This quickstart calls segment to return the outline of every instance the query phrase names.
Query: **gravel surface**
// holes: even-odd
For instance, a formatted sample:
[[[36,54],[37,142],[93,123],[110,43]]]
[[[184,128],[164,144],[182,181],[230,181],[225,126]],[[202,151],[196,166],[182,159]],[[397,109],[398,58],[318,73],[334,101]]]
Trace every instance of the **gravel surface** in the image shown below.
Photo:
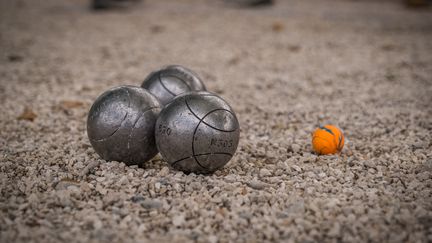
[[[0,2],[0,242],[7,242],[201,242],[255,242],[272,241],[297,242],[432,242],[432,10],[407,10],[397,1],[278,1],[274,7],[249,9],[234,8],[217,1],[190,0],[168,1],[147,0],[131,9],[108,12],[90,12],[87,1],[22,0]],[[173,170],[158,156],[141,168],[101,160],[91,147],[86,134],[86,115],[94,99],[108,88],[123,84],[139,84],[149,72],[167,64],[182,64],[196,71],[204,79],[209,90],[219,93],[234,107],[241,125],[241,139],[237,153],[226,167],[210,176],[185,174]],[[334,123],[344,130],[347,142],[341,156],[317,156],[311,153],[311,133],[317,124]]]

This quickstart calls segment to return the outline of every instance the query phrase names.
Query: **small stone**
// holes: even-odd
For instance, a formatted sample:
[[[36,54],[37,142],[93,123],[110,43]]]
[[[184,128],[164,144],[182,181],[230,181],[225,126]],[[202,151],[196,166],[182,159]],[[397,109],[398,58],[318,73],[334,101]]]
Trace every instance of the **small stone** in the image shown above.
[[[160,176],[167,176],[169,173],[169,169],[166,165],[165,167],[163,167],[159,173]]]
[[[34,193],[32,193],[28,198],[28,202],[33,204],[34,203],[38,202],[38,198],[36,194]]]
[[[254,180],[249,182],[248,181],[247,185],[252,188],[255,189],[260,190],[264,189],[267,185],[266,184],[262,182],[257,180]]]
[[[64,207],[70,207],[72,206],[71,195],[70,197],[70,192],[63,190],[59,190],[61,191],[57,191],[58,200],[59,204],[60,204]]]
[[[329,236],[333,237],[337,237],[341,234],[340,233],[341,228],[339,223],[335,222],[333,226],[328,233]]]
[[[291,203],[289,203],[288,208],[287,206],[286,212],[288,215],[295,214],[303,214],[305,212],[305,208],[304,201],[303,199],[298,199],[298,200]]]
[[[302,171],[300,167],[296,165],[291,165],[291,168],[298,172],[301,172]]]
[[[100,162],[98,161],[94,161],[90,162],[80,173],[81,178],[82,177],[86,175],[93,169],[98,166],[99,166]]]
[[[98,230],[102,228],[103,226],[103,224],[101,220],[95,215],[89,215],[87,218],[87,222],[89,222],[95,230]]]
[[[107,206],[112,205],[118,201],[120,200],[120,195],[117,193],[108,193],[108,195],[107,193],[103,199],[104,204]]]
[[[156,182],[155,185],[155,189],[158,190],[161,188],[161,183],[160,182]]]
[[[65,178],[58,182],[57,185],[55,187],[56,190],[62,190],[75,189],[79,189],[80,187],[80,183],[77,181],[71,179]]]
[[[298,153],[300,150],[301,149],[300,145],[296,144],[291,144],[291,149],[294,153]]]
[[[364,165],[368,167],[369,168],[375,168],[376,166],[376,164],[374,162],[370,160],[366,160],[364,163]]]
[[[424,161],[423,168],[427,171],[428,171],[432,172],[432,159],[428,159],[425,163]]]
[[[99,192],[99,193],[103,195],[107,194],[107,189],[103,188],[100,184],[97,184],[95,190]]]
[[[224,180],[227,182],[232,183],[237,181],[236,177],[234,175],[230,174],[226,176],[225,176]]]
[[[238,214],[241,218],[249,220],[250,219],[253,217],[253,214],[249,212],[244,211],[242,212],[241,212]]]
[[[131,197],[131,201],[135,203],[140,202],[145,200],[145,198],[141,195],[135,195]]]
[[[141,206],[142,206],[147,209],[156,209],[161,208],[163,204],[162,203],[162,202],[158,200],[146,199],[145,200],[141,202]]]
[[[210,235],[208,238],[208,242],[211,243],[217,243],[218,241],[218,237],[214,235]]]
[[[178,227],[182,225],[185,221],[185,219],[184,215],[176,215],[178,216],[174,216],[172,222],[174,226]]]
[[[320,211],[319,207],[314,203],[309,203],[308,208],[310,210],[315,214],[319,213]]]
[[[119,181],[120,186],[121,185],[125,185],[129,183],[129,181],[128,177],[125,175],[121,177]]]
[[[271,175],[271,172],[267,169],[264,168],[260,170],[260,176],[262,177],[266,177]]]

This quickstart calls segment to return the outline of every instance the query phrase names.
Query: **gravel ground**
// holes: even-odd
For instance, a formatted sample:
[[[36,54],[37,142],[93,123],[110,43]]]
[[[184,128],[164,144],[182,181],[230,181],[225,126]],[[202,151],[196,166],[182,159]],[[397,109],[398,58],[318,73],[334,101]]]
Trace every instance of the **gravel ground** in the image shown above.
[[[278,1],[274,7],[258,9],[233,8],[216,1],[183,0],[179,1],[146,1],[132,9],[97,13],[88,11],[88,1],[23,0],[0,2],[0,242],[181,242],[193,240],[199,242],[254,242],[273,241],[298,242],[432,242],[432,13],[430,9],[408,10],[397,1]],[[225,168],[210,176],[185,174],[173,170],[158,156],[141,168],[101,160],[91,147],[86,134],[86,117],[93,100],[106,89],[121,84],[139,84],[151,70],[173,63],[190,67],[202,76],[208,88],[228,100],[237,113],[241,126],[241,140],[236,155]],[[344,130],[348,142],[340,156],[317,156],[311,153],[310,134],[318,124],[334,123]]]

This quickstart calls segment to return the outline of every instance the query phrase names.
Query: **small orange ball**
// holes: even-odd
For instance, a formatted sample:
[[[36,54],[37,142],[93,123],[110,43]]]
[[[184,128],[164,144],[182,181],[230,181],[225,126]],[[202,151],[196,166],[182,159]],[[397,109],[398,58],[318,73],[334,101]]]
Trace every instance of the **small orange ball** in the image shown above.
[[[312,135],[312,141],[313,149],[317,154],[322,155],[332,154],[339,153],[342,149],[344,145],[344,136],[341,130],[335,126],[331,125],[324,125],[326,126],[321,126],[314,131]]]

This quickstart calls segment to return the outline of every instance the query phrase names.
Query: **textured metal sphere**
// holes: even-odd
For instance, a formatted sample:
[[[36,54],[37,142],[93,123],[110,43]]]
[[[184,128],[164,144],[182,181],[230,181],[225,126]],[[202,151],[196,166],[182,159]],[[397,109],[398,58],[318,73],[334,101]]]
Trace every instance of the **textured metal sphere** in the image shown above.
[[[157,71],[150,73],[143,82],[141,86],[157,97],[160,101],[162,105],[165,105],[171,101],[175,97],[183,93],[190,91],[205,91],[206,89],[203,83],[198,76],[198,75],[191,70],[179,65],[171,65],[163,68]]]
[[[231,158],[235,152],[238,145],[240,129],[237,117],[228,103],[218,96],[208,92],[203,91],[199,92],[189,92],[177,97],[163,108],[156,122],[156,145],[163,158],[174,168],[185,172],[206,173],[211,173],[224,166]]]
[[[127,86],[120,86],[111,89],[105,92],[96,99],[89,112],[87,123],[87,131],[89,139],[94,149],[103,159],[121,161],[129,165],[142,163],[147,161],[157,154],[157,149],[155,144],[154,131],[156,120],[161,108],[159,101],[151,94],[141,87]]]

